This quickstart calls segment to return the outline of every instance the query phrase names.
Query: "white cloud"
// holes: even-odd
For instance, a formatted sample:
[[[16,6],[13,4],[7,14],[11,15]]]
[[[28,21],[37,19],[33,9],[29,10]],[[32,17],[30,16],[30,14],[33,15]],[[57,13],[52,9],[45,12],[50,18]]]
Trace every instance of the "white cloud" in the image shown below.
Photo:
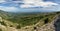
[[[0,6],[0,10],[7,11],[9,11],[14,12],[12,11],[16,12],[14,11],[19,9],[15,7],[10,7]]]
[[[0,4],[1,3],[7,2],[4,0],[0,0]]]
[[[45,2],[42,0],[24,0],[24,2],[23,0],[24,4],[19,6],[22,8],[26,8],[33,7],[41,7],[39,6],[44,7],[49,7],[53,5],[59,5],[57,3],[49,2]]]

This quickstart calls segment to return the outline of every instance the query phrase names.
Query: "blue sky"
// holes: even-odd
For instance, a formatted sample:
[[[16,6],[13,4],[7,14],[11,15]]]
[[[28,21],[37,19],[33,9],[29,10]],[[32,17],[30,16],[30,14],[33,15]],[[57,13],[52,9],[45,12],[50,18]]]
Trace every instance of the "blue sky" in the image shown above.
[[[0,0],[0,10],[11,12],[35,12],[38,11],[36,12],[43,11],[60,11],[60,0]]]

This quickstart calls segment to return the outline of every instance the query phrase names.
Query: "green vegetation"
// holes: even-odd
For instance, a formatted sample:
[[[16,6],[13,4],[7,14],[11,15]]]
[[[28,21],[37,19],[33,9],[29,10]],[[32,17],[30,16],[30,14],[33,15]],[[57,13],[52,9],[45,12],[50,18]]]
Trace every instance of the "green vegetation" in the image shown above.
[[[5,26],[8,26],[3,22],[5,21],[1,22],[0,23],[1,24]]]
[[[49,19],[47,17],[44,21],[45,24],[49,22]]]
[[[3,20],[4,19],[13,23],[14,25],[10,25],[10,27],[12,27],[16,24],[15,23],[19,24],[17,25],[16,26],[17,29],[22,28],[20,27],[27,26],[34,25],[40,21],[42,22],[39,22],[43,24],[42,25],[47,23],[52,22],[50,21],[54,18],[53,17],[57,16],[55,15],[60,13],[59,12],[55,13],[57,12],[49,13],[38,13],[34,14],[36,13],[31,14],[29,13],[30,14],[25,13],[27,14],[23,13],[25,14],[13,13],[8,12],[0,11],[0,18],[1,16]],[[1,23],[4,25],[6,24],[4,22],[0,22]],[[20,28],[18,28],[18,27],[19,27]]]
[[[19,25],[18,24],[16,28],[19,29],[22,27]]]
[[[2,31],[2,29],[0,29],[0,31]]]

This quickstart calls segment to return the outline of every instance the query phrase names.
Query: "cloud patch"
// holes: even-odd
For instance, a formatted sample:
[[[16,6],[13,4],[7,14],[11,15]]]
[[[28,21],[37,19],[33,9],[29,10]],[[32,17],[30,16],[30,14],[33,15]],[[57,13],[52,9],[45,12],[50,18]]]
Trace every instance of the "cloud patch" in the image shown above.
[[[14,12],[12,11],[17,12],[14,10],[18,10],[18,8],[14,7],[10,7],[0,6],[0,10],[11,12]]]
[[[24,0],[24,2],[23,0],[24,4],[19,6],[22,8],[26,8],[33,7],[48,7],[56,5],[59,5],[57,3],[49,2],[45,2],[42,0]]]
[[[0,0],[0,4],[1,3],[7,2],[4,0]]]

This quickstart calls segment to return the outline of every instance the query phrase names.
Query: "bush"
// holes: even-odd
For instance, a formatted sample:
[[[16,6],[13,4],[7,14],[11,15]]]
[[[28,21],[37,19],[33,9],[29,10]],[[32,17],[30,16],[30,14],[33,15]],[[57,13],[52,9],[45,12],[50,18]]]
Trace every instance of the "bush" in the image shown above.
[[[19,25],[18,24],[16,28],[19,29],[22,27]]]
[[[4,22],[5,21],[1,22],[0,22],[2,25],[7,26]]]
[[[0,31],[2,31],[2,29],[0,29]]]
[[[44,24],[48,23],[49,19],[47,17],[44,21]]]
[[[13,25],[10,25],[10,27],[13,27]]]

